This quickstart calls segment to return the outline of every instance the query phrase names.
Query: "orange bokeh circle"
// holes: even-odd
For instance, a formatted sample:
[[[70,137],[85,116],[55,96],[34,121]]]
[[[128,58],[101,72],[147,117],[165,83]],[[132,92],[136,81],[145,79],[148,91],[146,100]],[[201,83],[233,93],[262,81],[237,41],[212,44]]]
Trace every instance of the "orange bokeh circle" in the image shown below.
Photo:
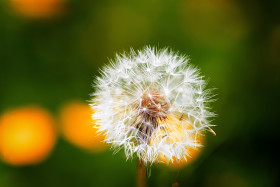
[[[44,18],[54,16],[61,12],[63,9],[64,4],[64,0],[10,0],[10,3],[13,9],[18,13],[26,17],[37,18]]]
[[[166,121],[160,122],[164,129],[160,129],[155,133],[153,135],[151,141],[151,145],[158,143],[165,137],[165,140],[171,144],[183,142],[188,141],[190,144],[190,146],[186,146],[182,154],[180,160],[173,155],[172,159],[168,158],[162,153],[159,154],[157,159],[159,163],[164,164],[170,167],[175,169],[179,169],[192,162],[196,159],[201,151],[202,146],[203,142],[203,137],[201,133],[195,130],[193,125],[187,117],[168,115]],[[184,118],[183,122],[181,118]],[[187,136],[187,141],[186,139]]]
[[[174,169],[179,169],[187,165],[188,164],[192,163],[199,155],[201,151],[202,147],[193,147],[195,146],[186,148],[186,153],[189,153],[184,155],[186,158],[185,160],[184,158],[178,159],[174,157],[173,156],[172,161],[168,161],[167,158],[161,156],[159,160],[161,164],[162,163],[165,164],[170,167]],[[203,140],[203,137],[201,135],[197,135],[195,138],[195,141],[199,144],[201,144]]]
[[[106,149],[106,145],[103,141],[105,137],[101,134],[97,132],[97,130],[94,126],[94,121],[91,117],[92,111],[89,105],[82,102],[77,101],[73,101],[64,106],[61,111],[60,119],[61,125],[61,129],[62,133],[66,140],[79,147],[93,152],[98,152]]]
[[[55,144],[56,138],[56,134],[54,125],[54,121],[49,113],[43,109],[36,107],[25,107],[6,112],[0,119],[0,151],[2,160],[12,165],[26,165],[39,163],[47,158],[53,148]]]

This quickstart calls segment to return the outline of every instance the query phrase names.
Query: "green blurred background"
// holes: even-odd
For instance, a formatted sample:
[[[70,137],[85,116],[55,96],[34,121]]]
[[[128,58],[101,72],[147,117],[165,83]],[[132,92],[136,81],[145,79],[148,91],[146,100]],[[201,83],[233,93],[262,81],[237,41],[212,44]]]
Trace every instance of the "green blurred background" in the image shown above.
[[[115,52],[121,52],[130,48],[140,49],[147,44],[161,48],[168,46],[190,56],[192,63],[201,69],[202,73],[209,81],[208,88],[217,88],[214,92],[218,100],[212,104],[214,110],[218,115],[212,122],[218,126],[213,128],[217,134],[215,138],[211,133],[207,134],[204,148],[198,159],[178,172],[166,167],[153,166],[148,181],[149,186],[171,186],[177,177],[180,186],[254,187],[263,186],[267,187],[280,185],[279,166],[279,121],[280,37],[280,1],[274,0],[146,0],[139,1],[127,0],[120,1],[110,0],[59,0],[59,8],[55,11],[44,15],[28,14],[28,11],[41,10],[46,4],[33,6],[28,0],[0,0],[0,114],[8,110],[32,104],[36,104],[49,111],[56,119],[62,106],[72,100],[88,101],[94,89],[91,85],[94,77],[98,75],[98,69],[108,62],[108,58],[114,58]],[[16,167],[0,161],[0,187],[99,186],[135,186],[136,160],[126,160],[122,150],[116,154],[109,150],[96,154],[84,150],[69,143],[59,134],[58,140],[50,155],[44,162],[35,165]],[[25,8],[17,8],[19,1],[26,3]]]

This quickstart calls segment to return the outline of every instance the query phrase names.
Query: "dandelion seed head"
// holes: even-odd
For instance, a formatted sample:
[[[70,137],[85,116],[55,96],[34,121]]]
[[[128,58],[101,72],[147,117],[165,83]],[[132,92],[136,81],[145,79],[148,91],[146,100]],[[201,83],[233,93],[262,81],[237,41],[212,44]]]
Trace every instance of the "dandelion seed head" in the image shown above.
[[[106,141],[111,144],[117,150],[123,148],[128,159],[136,155],[147,163],[159,162],[162,156],[170,163],[174,158],[181,159],[186,159],[189,155],[189,148],[196,148],[202,146],[196,137],[203,135],[204,131],[209,129],[211,125],[209,119],[214,116],[207,105],[211,98],[209,91],[205,89],[205,82],[197,69],[190,65],[187,57],[175,53],[168,49],[158,50],[155,48],[147,47],[142,50],[137,51],[131,50],[129,54],[117,55],[115,60],[109,65],[103,68],[100,77],[95,80],[96,90],[93,97],[91,106],[95,112],[92,117],[98,119],[96,123],[99,131],[104,133],[106,137]]]

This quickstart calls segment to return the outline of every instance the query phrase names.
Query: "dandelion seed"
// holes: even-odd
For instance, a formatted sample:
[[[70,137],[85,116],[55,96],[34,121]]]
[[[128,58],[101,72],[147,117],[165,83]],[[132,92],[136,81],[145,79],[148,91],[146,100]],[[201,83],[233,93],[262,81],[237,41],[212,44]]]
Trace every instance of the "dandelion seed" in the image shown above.
[[[188,156],[191,156],[189,150],[198,148],[202,146],[196,137],[201,137],[207,129],[214,135],[209,119],[214,116],[207,105],[210,100],[209,91],[204,89],[205,83],[199,74],[198,70],[189,64],[189,59],[167,49],[159,50],[153,48],[147,47],[137,52],[131,49],[130,54],[117,55],[115,61],[101,70],[102,75],[96,80],[96,92],[94,93],[91,106],[94,110],[93,118],[98,119],[97,128],[106,135],[106,141],[111,144],[117,150],[123,148],[128,159],[136,155],[145,163],[160,162],[164,157],[164,162],[173,162],[174,158],[181,160],[186,160]]]

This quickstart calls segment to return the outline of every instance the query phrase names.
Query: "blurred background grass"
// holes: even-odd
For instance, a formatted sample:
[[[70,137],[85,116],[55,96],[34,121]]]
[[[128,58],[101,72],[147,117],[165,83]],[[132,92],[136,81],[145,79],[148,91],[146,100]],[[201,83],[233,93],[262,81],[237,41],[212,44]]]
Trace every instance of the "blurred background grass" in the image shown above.
[[[42,148],[37,148],[29,153],[29,164],[8,163],[3,153],[0,163],[0,187],[57,186],[135,186],[136,160],[126,161],[123,152],[113,155],[111,150],[94,142],[85,142],[79,138],[83,137],[80,133],[90,134],[85,130],[78,133],[79,125],[88,124],[84,119],[83,114],[75,117],[76,111],[85,111],[84,104],[90,99],[89,94],[95,90],[91,86],[94,77],[98,75],[98,69],[108,62],[108,58],[113,58],[114,54],[130,48],[140,49],[145,45],[164,47],[168,46],[190,56],[192,64],[198,66],[209,81],[209,88],[215,87],[218,100],[212,106],[218,117],[214,119],[216,138],[208,133],[205,141],[206,145],[197,159],[185,167],[180,172],[161,166],[153,166],[148,180],[149,186],[170,186],[178,178],[180,186],[215,186],[219,187],[230,186],[279,186],[279,153],[277,155],[279,131],[279,109],[280,49],[280,1],[274,0],[212,0],[163,0],[121,1],[105,0],[101,1],[81,0],[0,0],[0,113],[3,119],[13,111],[21,111],[21,107],[37,106],[37,110],[50,113],[41,119],[50,118],[55,128],[55,145],[49,147],[50,151],[42,156],[42,161],[36,162],[31,157]],[[81,124],[71,124],[71,130],[76,125],[77,130],[67,131],[67,127],[63,126],[67,114],[73,117],[73,121],[81,121]],[[3,133],[11,132],[0,128],[0,140],[5,139]],[[39,141],[47,141],[44,131]],[[76,105],[72,112],[64,107]],[[22,154],[14,153],[13,157],[21,159]],[[6,145],[0,142],[0,149]],[[10,127],[9,123],[1,126]],[[15,119],[11,114],[9,119]],[[33,123],[41,123],[40,120]],[[7,135],[8,139],[13,136]]]

